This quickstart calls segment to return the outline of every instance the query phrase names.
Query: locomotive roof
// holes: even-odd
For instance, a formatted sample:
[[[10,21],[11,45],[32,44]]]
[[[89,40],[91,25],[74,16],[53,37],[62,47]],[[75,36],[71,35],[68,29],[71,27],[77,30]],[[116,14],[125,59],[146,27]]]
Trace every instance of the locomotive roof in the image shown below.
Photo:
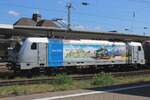
[[[31,37],[32,38],[27,38],[27,41],[38,43],[48,43],[48,38],[43,38]]]
[[[123,42],[112,42],[104,40],[86,40],[80,39],[82,40],[64,40],[65,43],[78,44],[97,44],[110,45],[114,44],[117,45],[125,45],[125,43]]]
[[[123,42],[112,42],[104,40],[90,40],[83,39],[79,40],[63,40],[64,42],[65,43],[78,44],[78,43],[83,44],[103,44],[106,45],[104,44],[109,45],[113,45],[111,44],[120,45],[125,45],[125,43]],[[28,40],[27,41],[31,42],[42,43],[40,42],[44,43],[48,43],[48,38],[38,37],[31,37],[26,39]],[[135,45],[133,42],[131,45]]]
[[[141,46],[141,43],[139,42],[130,42],[129,44],[132,46]]]
[[[75,44],[73,43],[77,44],[76,43],[91,44],[102,44],[113,45],[111,44],[120,45],[125,45],[125,43],[123,42],[112,42],[104,40],[86,40],[82,39],[80,40],[64,40],[65,43],[70,43]],[[38,37],[29,37],[31,38],[27,38],[27,41],[38,43],[48,43],[48,38],[46,38],[40,37],[42,38]],[[130,42],[129,45],[134,46],[141,46],[141,43],[137,42]]]

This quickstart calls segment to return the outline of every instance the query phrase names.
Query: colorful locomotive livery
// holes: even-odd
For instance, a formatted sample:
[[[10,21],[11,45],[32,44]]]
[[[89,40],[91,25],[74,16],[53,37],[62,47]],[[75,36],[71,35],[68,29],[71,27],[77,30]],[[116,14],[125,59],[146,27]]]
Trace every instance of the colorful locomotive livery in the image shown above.
[[[112,45],[114,44],[109,45],[105,45],[99,44],[96,45],[92,44],[94,45],[78,44],[66,44],[64,45],[64,49],[63,51],[64,57],[63,57],[65,61],[69,61],[73,60],[72,61],[90,60],[94,61],[92,60],[104,60],[111,61],[116,60],[121,61],[125,61],[127,60],[126,45]]]
[[[13,65],[9,67],[15,70],[18,69],[23,70],[36,68],[40,68],[40,67],[44,68],[48,67],[51,68],[55,68],[69,66],[99,65],[99,66],[108,65],[118,65],[141,64],[141,65],[145,64],[144,51],[141,43],[137,42],[130,42],[126,43],[122,42],[115,42],[100,40],[70,40],[66,39],[66,40],[59,39],[39,38],[27,38],[23,43],[18,51],[19,52],[13,52],[15,48],[12,51],[9,58],[12,64]]]

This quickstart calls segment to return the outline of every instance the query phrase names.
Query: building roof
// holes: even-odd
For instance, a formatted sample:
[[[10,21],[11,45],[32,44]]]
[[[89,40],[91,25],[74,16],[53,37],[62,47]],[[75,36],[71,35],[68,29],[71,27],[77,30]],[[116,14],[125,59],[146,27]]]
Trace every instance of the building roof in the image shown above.
[[[16,25],[21,25],[32,26],[36,26],[37,22],[36,22],[30,18],[28,18],[22,17],[24,18],[20,18],[16,23],[13,24]]]
[[[7,24],[0,24],[0,29],[13,29],[13,25]]]
[[[46,19],[42,19],[41,16],[42,15],[34,14],[33,14],[32,18],[28,18],[24,17],[20,18],[16,23],[13,24],[15,25],[30,26],[34,26],[49,27],[53,27],[60,28],[64,27],[64,23],[58,22],[60,21],[55,21]]]
[[[41,21],[37,22],[36,26],[49,27],[60,27],[56,24],[55,23],[55,22],[51,20],[47,20],[43,19],[45,20],[39,20]]]

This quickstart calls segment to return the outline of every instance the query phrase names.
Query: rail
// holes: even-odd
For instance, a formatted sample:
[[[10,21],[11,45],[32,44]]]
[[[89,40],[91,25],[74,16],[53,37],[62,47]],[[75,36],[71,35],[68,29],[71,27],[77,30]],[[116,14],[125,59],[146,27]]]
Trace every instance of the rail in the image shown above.
[[[1,80],[0,82],[0,86],[7,86],[20,85],[35,84],[49,83],[57,79],[55,78],[57,77],[49,77],[51,78],[46,78],[32,79],[27,79],[13,80]],[[125,76],[129,76],[144,75],[150,75],[150,70],[144,70],[142,71],[138,71],[124,72],[110,73],[111,75],[115,77]],[[90,74],[86,75],[70,75],[68,76],[75,80],[85,80],[94,78],[95,74]]]

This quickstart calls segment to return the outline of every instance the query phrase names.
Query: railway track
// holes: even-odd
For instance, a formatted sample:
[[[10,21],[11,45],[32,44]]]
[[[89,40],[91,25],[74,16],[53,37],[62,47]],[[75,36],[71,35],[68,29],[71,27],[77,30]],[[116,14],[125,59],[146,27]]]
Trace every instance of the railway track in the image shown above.
[[[34,84],[49,83],[50,83],[56,80],[56,79],[55,75],[54,77],[45,78],[33,79],[27,79],[13,80],[1,80],[0,82],[0,86],[6,86],[21,85]],[[111,73],[109,73],[115,77],[125,76],[129,76],[144,75],[142,76],[146,75],[150,75],[150,70],[145,70],[141,71],[137,71],[127,72],[123,72]],[[89,74],[85,75],[70,75],[68,76],[75,80],[85,80],[94,78],[95,75],[93,74]]]

